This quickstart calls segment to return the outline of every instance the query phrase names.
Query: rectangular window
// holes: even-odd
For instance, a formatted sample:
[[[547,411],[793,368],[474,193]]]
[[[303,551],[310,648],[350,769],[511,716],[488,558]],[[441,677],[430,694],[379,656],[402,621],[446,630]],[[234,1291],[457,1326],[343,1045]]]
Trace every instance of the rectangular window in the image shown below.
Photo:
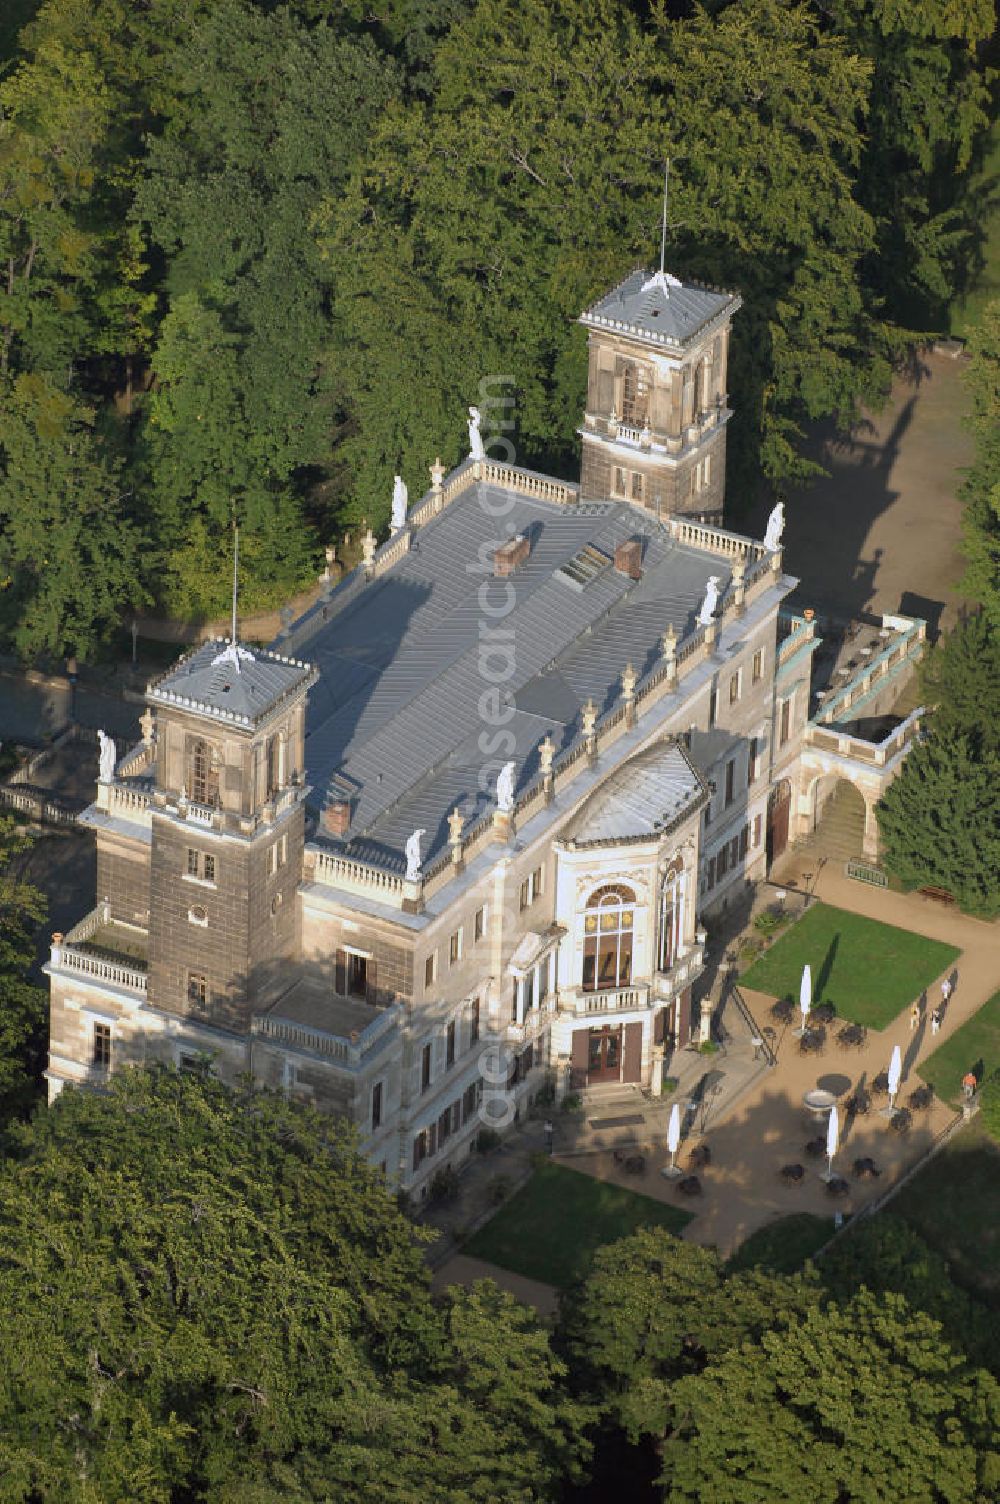
[[[216,879],[216,860],[215,856],[206,854],[203,861],[203,875],[205,880],[213,883]]]
[[[728,845],[723,845],[719,850],[716,857],[716,875],[717,881],[721,881],[728,869]]]
[[[543,883],[543,869],[539,866],[532,875],[532,902],[541,896]]]
[[[752,681],[755,685],[763,678],[763,648],[757,650],[754,654],[752,662]]]
[[[538,971],[538,999],[540,1004],[548,994],[549,984],[550,958],[548,956],[539,964]]]
[[[706,455],[703,464],[704,485],[707,487],[710,481],[712,455]]]
[[[529,906],[531,900],[530,893],[531,884],[530,878],[526,878],[520,885],[519,898],[519,907],[522,912]]]
[[[347,960],[347,979],[348,995],[360,998],[367,998],[368,982],[368,958],[348,951]]]
[[[372,1089],[371,1126],[374,1132],[380,1127],[382,1119],[382,1094],[383,1088],[381,1082],[376,1082]]]
[[[704,822],[706,829],[708,828],[711,823],[712,817],[712,808],[711,795],[710,793],[708,803],[706,804],[704,812]]]
[[[783,745],[788,741],[790,733],[791,699],[782,702],[781,707],[779,745]]]
[[[466,1090],[463,1096],[463,1120],[468,1122],[475,1111],[477,1104],[477,1083],[473,1082]]]
[[[523,1005],[522,1016],[525,1017],[534,1008],[534,972],[532,971],[526,974],[522,980],[522,989]]]
[[[740,672],[731,675],[729,687],[729,701],[731,705],[738,702],[740,695]]]
[[[446,1067],[454,1066],[455,1060],[456,1028],[456,1023],[453,1021],[447,1025],[446,1034]]]
[[[204,974],[188,973],[188,979],[187,994],[188,1002],[195,1007],[204,1008],[207,1004],[207,978]]]
[[[753,845],[755,849],[759,847],[761,843],[762,827],[762,817],[759,813],[754,819],[753,836]]]
[[[96,1022],[93,1026],[93,1042],[92,1065],[95,1069],[106,1070],[110,1068],[111,1060],[111,1025]]]
[[[751,738],[749,742],[748,753],[747,778],[747,784],[749,788],[756,780],[758,769],[758,738]]]
[[[717,685],[713,684],[710,694],[709,706],[708,723],[709,730],[714,728],[717,720],[718,696],[718,692]]]
[[[485,932],[485,907],[481,907],[475,912],[474,923],[474,942],[477,943],[482,940]]]
[[[199,852],[194,849],[188,848],[187,853],[187,871],[189,876],[199,877]]]
[[[449,965],[454,966],[460,961],[462,953],[462,930],[461,928],[451,935],[449,942]]]
[[[633,472],[631,476],[631,491],[632,501],[641,502],[643,497],[643,477],[641,473],[637,472]]]
[[[449,1106],[440,1116],[438,1122],[438,1142],[439,1146],[443,1145],[450,1135],[452,1126],[451,1119],[451,1109]]]
[[[431,1083],[431,1071],[432,1045],[429,1043],[423,1047],[421,1066],[421,1090],[426,1092],[429,1088]]]
[[[425,960],[425,987],[430,987],[434,984],[436,977],[436,952],[432,952]]]
[[[614,472],[614,494],[623,498],[626,494],[626,474],[623,468],[619,467],[615,467]]]
[[[425,1130],[416,1136],[413,1142],[413,1170],[418,1169],[422,1162],[428,1155],[428,1138],[427,1131]]]
[[[472,1004],[471,1009],[470,1032],[470,1047],[475,1045],[478,1041],[480,1036],[480,1003],[479,999],[475,999]]]
[[[708,859],[706,866],[706,887],[709,891],[715,884],[715,871],[716,865],[714,857]]]
[[[739,840],[739,855],[741,859],[746,857],[749,845],[750,826],[746,825],[741,829]]]
[[[739,836],[734,836],[729,843],[729,864],[731,868],[735,869],[739,858],[739,847],[740,843]]]
[[[731,760],[726,764],[725,779],[725,804],[727,808],[733,803],[735,791],[735,760]]]

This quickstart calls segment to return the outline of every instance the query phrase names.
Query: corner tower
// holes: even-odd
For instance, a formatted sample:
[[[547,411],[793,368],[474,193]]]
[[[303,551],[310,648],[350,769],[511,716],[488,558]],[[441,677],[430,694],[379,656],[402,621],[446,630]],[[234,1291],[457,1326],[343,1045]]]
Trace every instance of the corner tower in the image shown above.
[[[301,875],[304,834],[304,726],[307,692],[318,676],[312,666],[263,649],[251,651],[231,641],[204,643],[148,688],[147,698],[156,718],[154,781],[152,796],[148,1001],[152,1008],[240,1034],[249,1032],[252,1013],[274,996],[297,946],[295,893]]]
[[[663,517],[677,512],[722,518],[725,475],[725,427],[731,415],[726,391],[729,335],[732,317],[742,304],[737,294],[682,283],[662,270],[650,275],[637,269],[579,318],[589,332],[589,367],[587,405],[582,429],[581,500],[625,499]]]

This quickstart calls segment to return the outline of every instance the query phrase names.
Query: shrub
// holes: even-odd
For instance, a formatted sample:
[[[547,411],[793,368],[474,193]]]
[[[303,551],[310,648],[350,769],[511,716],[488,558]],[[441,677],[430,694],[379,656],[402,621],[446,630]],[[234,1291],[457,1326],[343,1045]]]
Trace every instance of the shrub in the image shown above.
[[[754,921],[754,928],[766,938],[770,937],[788,921],[789,916],[782,910],[766,909],[757,915]]]
[[[718,1043],[714,1040],[710,1039],[702,1042],[699,1046],[699,1053],[706,1055],[717,1053],[720,1047]]]
[[[671,1076],[664,1076],[661,1082],[661,1095],[667,1096],[673,1093],[677,1088],[679,1079]]]
[[[569,1093],[563,1099],[561,1105],[561,1111],[568,1113],[580,1111],[582,1107],[582,1100],[579,1093]]]
[[[533,1098],[533,1106],[540,1108],[550,1107],[555,1103],[556,1089],[555,1075],[549,1073]]]
[[[479,1153],[488,1153],[498,1148],[501,1141],[501,1137],[498,1131],[490,1127],[483,1127],[479,1131],[476,1141],[476,1147]]]
[[[450,1164],[438,1170],[431,1179],[428,1190],[428,1194],[431,1200],[438,1203],[443,1203],[453,1201],[458,1197],[460,1189],[459,1177],[457,1172]]]
[[[494,1205],[500,1205],[509,1196],[511,1189],[511,1178],[506,1175],[498,1175],[490,1184],[488,1193],[490,1202]]]

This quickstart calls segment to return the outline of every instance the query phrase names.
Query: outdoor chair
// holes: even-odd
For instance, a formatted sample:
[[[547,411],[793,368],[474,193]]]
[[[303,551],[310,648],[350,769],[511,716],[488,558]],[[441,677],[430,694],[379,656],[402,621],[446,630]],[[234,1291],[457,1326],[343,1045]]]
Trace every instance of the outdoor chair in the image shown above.
[[[931,1106],[934,1095],[933,1088],[928,1085],[922,1085],[910,1093],[907,1104],[909,1109],[919,1111],[927,1110]]]
[[[677,1182],[677,1189],[680,1194],[688,1196],[694,1196],[702,1194],[702,1185],[698,1175],[690,1175],[683,1178]]]
[[[867,1037],[867,1031],[863,1026],[856,1024],[848,1024],[839,1031],[836,1037],[839,1045],[843,1048],[852,1049],[860,1049],[864,1047]]]
[[[777,1022],[783,1024],[790,1022],[795,1012],[795,1006],[791,999],[784,998],[779,1000],[772,1005],[770,1012],[772,1018]]]
[[[816,1028],[809,1028],[800,1036],[799,1045],[800,1054],[822,1054],[826,1044],[826,1030],[821,1026]]]
[[[641,1174],[645,1172],[646,1167],[646,1163],[644,1155],[638,1153],[634,1153],[625,1158],[624,1166],[626,1173],[633,1174]]]
[[[863,1089],[857,1089],[844,1103],[846,1113],[853,1116],[864,1116],[870,1111],[871,1103],[869,1095]]]
[[[811,1158],[819,1158],[826,1154],[826,1140],[825,1136],[817,1136],[806,1143],[804,1147],[804,1153]]]
[[[853,1174],[857,1179],[877,1178],[881,1172],[870,1157],[862,1157],[855,1160],[852,1167]]]
[[[871,1084],[871,1091],[873,1095],[881,1097],[887,1095],[889,1084],[887,1071],[881,1071],[873,1080]]]
[[[711,1150],[707,1144],[699,1144],[692,1149],[688,1157],[688,1164],[692,1170],[698,1170],[707,1167],[711,1162]]]
[[[824,1024],[830,1024],[836,1016],[835,1005],[831,1002],[823,1002],[812,1009],[812,1017],[818,1022]]]
[[[841,1197],[849,1194],[850,1188],[849,1183],[843,1177],[835,1176],[828,1181],[826,1186],[827,1194],[833,1197]]]
[[[801,1164],[794,1163],[783,1166],[778,1174],[785,1185],[801,1185],[805,1177],[805,1170]]]
[[[900,1108],[895,1110],[890,1121],[890,1126],[896,1133],[903,1134],[907,1133],[912,1125],[912,1115],[908,1108]]]

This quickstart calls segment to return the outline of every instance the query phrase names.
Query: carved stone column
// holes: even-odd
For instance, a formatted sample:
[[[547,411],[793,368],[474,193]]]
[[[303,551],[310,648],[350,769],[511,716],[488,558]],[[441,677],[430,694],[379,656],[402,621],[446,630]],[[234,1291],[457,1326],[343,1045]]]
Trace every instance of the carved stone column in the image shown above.
[[[553,762],[555,750],[555,745],[548,734],[539,747],[540,765],[543,778],[543,788],[545,803],[550,805],[554,796],[554,783]]]
[[[668,689],[675,689],[677,682],[676,649],[677,645],[677,636],[671,622],[663,635],[662,646],[666,669],[666,682]]]

